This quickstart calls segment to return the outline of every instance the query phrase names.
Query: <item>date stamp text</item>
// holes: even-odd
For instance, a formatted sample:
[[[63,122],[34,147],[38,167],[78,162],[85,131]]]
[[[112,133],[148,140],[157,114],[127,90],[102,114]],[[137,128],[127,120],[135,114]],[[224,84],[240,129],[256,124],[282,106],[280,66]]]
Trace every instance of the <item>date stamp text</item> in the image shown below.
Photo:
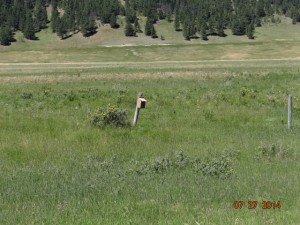
[[[260,201],[254,201],[252,200],[247,202],[245,201],[237,201],[237,200],[233,202],[233,208],[238,209],[246,208],[251,209],[257,209],[255,208],[259,207],[263,209],[279,209],[281,208],[281,204],[280,201],[264,201],[258,202]]]

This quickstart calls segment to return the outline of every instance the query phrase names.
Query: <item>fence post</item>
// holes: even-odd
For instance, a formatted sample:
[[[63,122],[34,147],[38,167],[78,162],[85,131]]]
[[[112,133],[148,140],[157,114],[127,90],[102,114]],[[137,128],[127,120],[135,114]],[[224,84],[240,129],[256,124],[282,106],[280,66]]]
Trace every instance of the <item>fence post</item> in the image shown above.
[[[293,108],[292,103],[292,97],[293,96],[289,95],[288,100],[288,129],[291,129],[292,127],[292,106]]]
[[[137,124],[140,110],[140,106],[139,108],[137,103],[136,106],[133,122],[133,126],[135,126]],[[143,93],[138,93],[137,98],[137,102],[139,98],[143,97]]]

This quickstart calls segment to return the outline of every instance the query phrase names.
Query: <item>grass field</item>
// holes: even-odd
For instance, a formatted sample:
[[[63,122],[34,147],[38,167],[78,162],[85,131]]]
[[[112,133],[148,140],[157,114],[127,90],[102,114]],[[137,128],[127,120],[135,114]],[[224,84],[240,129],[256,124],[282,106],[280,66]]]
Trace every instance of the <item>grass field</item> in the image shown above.
[[[171,28],[164,34],[166,41],[154,40],[142,36],[137,39],[112,39],[120,30],[103,29],[85,42],[78,34],[63,42],[47,30],[38,33],[41,42],[30,42],[17,35],[20,41],[9,47],[0,47],[0,224],[138,224],[184,225],[213,224],[300,224],[299,172],[300,94],[300,48],[299,27],[286,24],[266,25],[257,31],[256,41],[250,41],[243,37],[211,38],[208,43],[197,40],[183,43],[181,34],[173,34]],[[133,119],[137,92],[143,92],[148,102],[146,108],[142,110],[137,127],[118,128],[114,127],[96,128],[89,123],[98,107],[115,106],[128,111],[129,119]],[[289,94],[293,95],[293,129],[287,130],[287,98]],[[245,201],[241,209],[234,209],[234,201]],[[248,201],[258,201],[256,209],[248,209]],[[263,202],[272,202],[271,209],[263,209]],[[150,44],[173,44],[162,46],[144,46]],[[107,32],[106,39],[101,38],[101,32]],[[128,46],[134,43],[142,46]],[[163,23],[159,26],[170,26]]]
[[[0,194],[0,224],[299,224],[299,147],[299,74],[300,64],[296,61],[279,61],[251,62],[198,62],[176,63],[117,65],[104,64],[77,65],[12,65],[1,66],[0,103]],[[136,93],[143,90],[148,103],[146,109],[142,110],[138,126],[134,128],[112,128],[98,129],[90,126],[89,117],[99,106],[116,105],[128,111],[131,120],[133,115]],[[291,131],[287,130],[286,117],[287,94],[294,94],[294,126]],[[281,209],[262,209],[262,201],[280,201]],[[234,200],[245,200],[245,206],[241,209],[233,209]],[[248,200],[259,201],[257,209],[248,209]]]

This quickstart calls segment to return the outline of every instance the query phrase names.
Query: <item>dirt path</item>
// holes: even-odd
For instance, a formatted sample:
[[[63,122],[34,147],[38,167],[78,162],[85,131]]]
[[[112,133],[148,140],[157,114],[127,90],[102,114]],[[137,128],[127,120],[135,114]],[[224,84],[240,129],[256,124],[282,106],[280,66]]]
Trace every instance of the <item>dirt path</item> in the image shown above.
[[[196,60],[190,61],[192,60],[186,61],[159,61],[139,62],[72,62],[52,63],[0,63],[0,68],[1,70],[1,66],[32,66],[30,65],[35,66],[54,65],[76,65],[80,66],[87,65],[118,65],[143,64],[158,64],[156,63],[162,64],[167,63],[165,64],[184,63],[200,63],[221,62],[250,62],[271,61],[300,61],[300,57],[295,57],[297,58],[291,58],[263,59],[228,59],[208,60]]]

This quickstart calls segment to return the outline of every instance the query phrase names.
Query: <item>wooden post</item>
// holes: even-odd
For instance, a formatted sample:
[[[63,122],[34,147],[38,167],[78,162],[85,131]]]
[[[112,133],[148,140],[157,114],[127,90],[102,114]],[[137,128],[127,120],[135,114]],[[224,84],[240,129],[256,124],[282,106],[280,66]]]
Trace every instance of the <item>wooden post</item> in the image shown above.
[[[140,106],[139,108],[137,104],[136,103],[136,108],[133,121],[133,126],[135,126],[137,124],[140,110]],[[143,97],[143,93],[138,93],[137,98],[137,102],[139,98],[142,97]]]
[[[292,106],[293,108],[292,103],[292,97],[293,96],[289,95],[288,100],[288,129],[291,129],[292,127]]]

